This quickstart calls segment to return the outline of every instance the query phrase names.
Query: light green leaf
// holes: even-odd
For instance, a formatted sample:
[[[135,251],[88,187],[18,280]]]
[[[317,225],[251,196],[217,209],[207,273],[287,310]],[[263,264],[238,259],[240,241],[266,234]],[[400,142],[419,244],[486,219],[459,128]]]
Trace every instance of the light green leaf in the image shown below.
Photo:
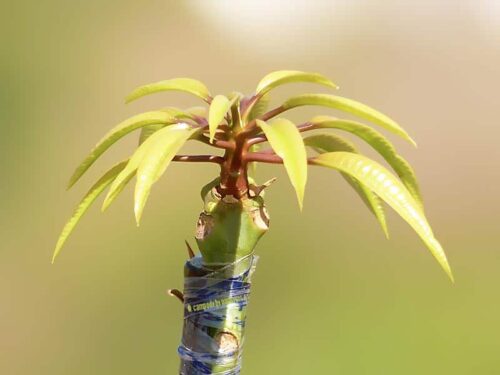
[[[152,185],[160,178],[177,152],[191,136],[196,130],[185,124],[178,124],[160,130],[153,134],[148,140],[151,139],[152,143],[141,160],[137,170],[137,180],[135,190],[135,203],[134,208],[137,224],[139,224],[145,204],[150,193]]]
[[[272,89],[284,84],[296,82],[306,82],[315,83],[329,87],[338,88],[333,82],[321,74],[290,70],[274,71],[266,76],[258,83],[256,90],[256,95],[262,96]]]
[[[159,124],[151,124],[153,125],[148,125],[142,128],[141,131],[139,139],[139,145],[140,145],[154,133],[159,130],[165,127],[167,125]]]
[[[108,171],[93,185],[79,204],[70,219],[65,225],[58,239],[52,258],[52,263],[54,263],[55,259],[58,255],[67,239],[81,218],[87,211],[92,204],[96,199],[113,180],[125,167],[128,161],[126,160],[114,166]]]
[[[148,150],[154,143],[154,136],[150,136],[136,149],[126,166],[116,177],[113,181],[109,190],[104,200],[102,207],[102,211],[105,211],[110,205],[117,197],[127,184],[135,175],[140,163],[146,154]]]
[[[202,200],[204,203],[206,199],[209,192],[220,183],[220,177],[217,177],[202,187],[200,194]]]
[[[400,136],[411,143],[416,146],[416,144],[410,136],[394,121],[385,115],[366,105],[348,98],[325,94],[305,94],[290,98],[281,106],[286,110],[300,106],[311,105],[328,107],[350,113],[372,122]]]
[[[201,82],[197,80],[189,78],[176,78],[174,79],[166,80],[153,83],[138,87],[132,93],[127,96],[126,101],[128,103],[146,95],[164,91],[180,91],[192,94],[208,102],[210,98],[210,94],[207,87]]]
[[[261,97],[256,98],[257,101],[251,105],[248,116],[248,121],[251,121],[259,117],[265,113],[268,109],[270,101],[270,95],[266,94]]]
[[[394,146],[390,141],[377,131],[370,127],[353,121],[338,119],[328,116],[317,116],[310,121],[319,128],[333,128],[346,131],[356,135],[362,139],[375,149],[387,162],[393,169],[409,191],[423,209],[423,202],[415,173],[411,166],[402,156],[398,155]]]
[[[250,162],[248,168],[248,173],[250,177],[255,178],[256,178],[257,166],[257,162]],[[258,152],[261,148],[261,144],[253,144],[249,149],[250,152]]]
[[[340,172],[344,178],[357,193],[376,218],[381,226],[387,238],[389,236],[384,209],[381,201],[379,197],[357,180],[344,172]],[[342,151],[358,153],[354,145],[350,142],[338,136],[330,134],[318,134],[305,138],[304,141],[305,145],[314,149],[320,153]]]
[[[296,126],[289,120],[282,118],[278,118],[268,124],[261,120],[257,120],[257,124],[263,131],[267,138],[269,143],[276,154],[283,159],[283,162],[291,182],[296,192],[300,209],[302,210],[305,188],[307,180],[307,156],[304,144],[301,136]]]
[[[191,119],[195,120],[197,116],[198,117],[202,117],[206,116],[207,111],[205,107],[192,107],[182,110],[178,108],[172,107],[167,107],[161,111],[165,111],[177,119]],[[168,125],[160,124],[153,124],[142,127],[139,139],[139,145],[141,144],[150,136],[155,132],[163,128]]]
[[[402,183],[384,167],[370,159],[360,155],[347,152],[332,152],[319,155],[313,159],[312,163],[318,165],[335,169],[348,174],[355,178],[380,197],[396,211],[418,234],[452,281],[453,281],[452,273],[445,254],[440,244],[434,236],[432,230],[418,204]]]
[[[209,128],[210,142],[213,142],[214,137],[217,129],[219,125],[223,120],[231,106],[232,102],[226,96],[222,95],[216,95],[213,99],[210,105],[209,112]]]
[[[206,117],[207,113],[207,109],[206,107],[196,106],[195,107],[191,107],[185,110],[192,116],[195,117]]]
[[[98,143],[91,151],[90,153],[77,168],[70,179],[68,186],[68,189],[75,184],[79,179],[89,168],[110,146],[129,133],[139,128],[153,124],[171,124],[176,122],[175,118],[165,111],[153,111],[140,114],[132,117],[122,122],[109,131]]]

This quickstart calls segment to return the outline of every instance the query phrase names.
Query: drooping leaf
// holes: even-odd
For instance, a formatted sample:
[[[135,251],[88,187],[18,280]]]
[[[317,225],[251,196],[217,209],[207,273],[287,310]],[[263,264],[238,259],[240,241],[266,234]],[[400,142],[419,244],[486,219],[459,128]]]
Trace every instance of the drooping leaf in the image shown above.
[[[135,203],[134,208],[137,224],[139,224],[145,204],[150,193],[152,185],[160,178],[175,155],[178,151],[196,130],[186,124],[178,124],[159,130],[150,137],[152,144],[147,150],[139,164],[137,171],[137,180],[135,190]]]
[[[302,209],[304,193],[307,180],[307,156],[304,144],[301,136],[296,126],[289,120],[282,118],[278,118],[268,124],[262,120],[257,120],[257,124],[263,131],[267,138],[269,143],[276,154],[283,159],[283,162],[291,182],[296,192],[300,209]]]
[[[296,82],[306,82],[315,83],[329,87],[338,88],[335,84],[326,77],[320,74],[307,72],[288,70],[283,70],[281,71],[277,71],[267,74],[258,84],[256,90],[256,95],[262,96],[272,89],[284,84]]]
[[[159,130],[165,127],[165,125],[161,124],[151,124],[153,125],[148,125],[142,128],[141,131],[139,139],[139,145],[140,145],[154,133]]]
[[[206,107],[196,106],[195,107],[191,107],[186,110],[186,112],[187,112],[193,116],[200,117],[206,117],[207,113],[207,109]]]
[[[350,113],[372,122],[400,136],[414,145],[416,144],[406,131],[400,127],[397,123],[385,115],[366,105],[348,98],[325,94],[305,94],[293,97],[284,102],[282,106],[286,110],[300,106],[310,105],[319,106],[323,106],[339,110]]]
[[[176,78],[174,79],[166,80],[153,83],[138,87],[132,93],[127,96],[126,101],[128,103],[146,95],[164,91],[179,91],[192,94],[208,102],[210,98],[210,94],[208,88],[201,82],[197,80],[189,78]]]
[[[209,112],[209,128],[210,142],[212,142],[214,138],[217,129],[220,124],[223,120],[231,106],[232,102],[226,96],[222,95],[216,95],[213,99],[210,105]]]
[[[126,166],[116,177],[113,181],[109,190],[104,200],[102,207],[102,211],[105,211],[123,190],[127,184],[135,175],[140,163],[146,154],[148,150],[154,143],[154,136],[150,136],[137,148],[128,162]]]
[[[165,111],[177,119],[191,119],[196,120],[196,118],[202,117],[206,116],[207,109],[204,107],[197,106],[188,108],[186,110],[182,110],[178,108],[172,107],[167,107],[161,111]],[[156,131],[161,129],[168,125],[160,124],[154,124],[150,125],[147,125],[141,128],[141,131],[139,139],[139,145],[141,144],[150,136]]]
[[[372,147],[383,157],[396,173],[409,191],[423,209],[423,202],[415,173],[411,166],[402,156],[398,155],[395,148],[391,142],[376,130],[370,127],[354,121],[338,119],[328,116],[316,116],[310,122],[321,128],[333,128],[343,130],[354,134],[362,139]]]
[[[137,129],[148,125],[157,124],[163,124],[165,125],[175,123],[176,121],[175,117],[172,117],[167,111],[153,111],[140,114],[132,117],[122,122],[109,131],[97,144],[91,151],[90,153],[77,168],[70,179],[68,186],[68,188],[74,185],[79,179],[88,169],[110,146],[129,133]]]
[[[346,152],[333,152],[321,154],[312,160],[313,164],[335,169],[342,172],[347,173],[358,180],[375,193],[394,209],[418,234],[450,278],[453,281],[452,273],[445,254],[440,244],[434,236],[432,230],[418,204],[402,183],[384,167],[370,159],[358,154]]]
[[[125,167],[128,161],[126,160],[114,166],[101,177],[90,189],[78,205],[72,216],[65,225],[58,239],[52,258],[52,263],[54,263],[55,259],[58,255],[67,239],[81,218],[100,194],[104,191],[106,187],[110,185],[113,180]]]
[[[340,172],[343,177],[357,193],[379,222],[386,237],[389,237],[384,209],[381,201],[379,197],[357,180],[346,173]],[[314,149],[320,153],[342,151],[358,153],[354,145],[350,142],[342,138],[332,134],[318,134],[305,138],[304,141],[305,145]]]

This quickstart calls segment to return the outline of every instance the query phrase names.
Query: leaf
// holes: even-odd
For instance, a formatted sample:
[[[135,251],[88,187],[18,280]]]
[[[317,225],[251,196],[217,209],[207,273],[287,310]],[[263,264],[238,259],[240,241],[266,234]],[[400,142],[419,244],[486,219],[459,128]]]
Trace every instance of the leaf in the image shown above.
[[[141,160],[137,170],[137,180],[135,190],[135,203],[134,208],[137,224],[139,225],[144,207],[151,190],[152,185],[161,177],[175,155],[178,151],[196,130],[185,124],[178,124],[160,130],[151,136],[152,143]]]
[[[217,177],[202,187],[200,194],[202,200],[204,203],[206,199],[209,192],[211,192],[213,188],[220,184],[220,177]]]
[[[248,121],[251,121],[259,117],[266,112],[269,106],[270,98],[269,94],[265,94],[261,97],[256,97],[256,102],[251,105],[251,108],[248,115]]]
[[[326,77],[320,74],[289,70],[282,70],[273,72],[265,76],[258,84],[256,90],[256,95],[262,96],[272,89],[284,84],[296,82],[306,82],[315,83],[337,89],[338,87]]]
[[[319,128],[334,128],[350,132],[361,138],[377,151],[387,162],[393,169],[406,187],[419,204],[423,211],[423,201],[420,192],[416,175],[412,167],[404,158],[397,154],[396,150],[390,141],[377,131],[370,127],[353,121],[338,119],[328,116],[317,116],[310,121]]]
[[[197,80],[189,78],[176,78],[174,79],[166,80],[153,83],[138,87],[130,94],[126,97],[126,103],[130,102],[146,95],[164,91],[180,91],[192,94],[208,102],[210,98],[210,94],[207,87],[201,82]]]
[[[250,162],[248,168],[248,173],[250,177],[255,178],[256,176],[257,166],[257,162]],[[249,149],[250,152],[258,152],[261,148],[261,144],[253,144]]]
[[[344,172],[340,172],[344,178],[357,193],[376,218],[381,226],[387,239],[389,236],[384,209],[381,201],[379,197],[357,180]],[[345,151],[355,153],[359,153],[351,143],[344,139],[335,135],[329,134],[318,134],[305,138],[304,141],[305,145],[311,147],[320,153],[340,151]]]
[[[191,107],[186,110],[191,116],[196,117],[206,117],[207,111],[206,107],[196,106],[195,107]]]
[[[350,175],[358,180],[375,193],[394,209],[418,234],[452,281],[453,281],[453,276],[444,251],[432,232],[432,230],[418,204],[402,183],[384,167],[368,158],[360,155],[347,152],[333,152],[320,155],[313,159],[312,163],[318,165],[335,169]]]
[[[191,119],[196,120],[197,117],[204,117],[206,114],[206,107],[191,107],[185,110],[183,110],[173,107],[168,107],[162,110],[165,111],[177,119]],[[163,128],[168,125],[160,124],[153,124],[142,127],[139,139],[139,145],[141,144],[150,136],[155,132]]]
[[[226,96],[222,95],[215,96],[210,105],[209,112],[209,128],[210,142],[213,142],[214,137],[217,129],[219,125],[222,121],[226,115],[232,104],[232,102]]]
[[[154,138],[156,137],[151,136],[144,141],[135,151],[126,166],[116,177],[113,181],[109,190],[104,200],[102,207],[102,211],[105,211],[116,198],[119,194],[125,187],[129,181],[133,178],[136,173],[137,169],[148,150],[154,143]]]
[[[153,111],[140,114],[132,117],[122,122],[109,131],[98,143],[91,151],[90,153],[77,168],[70,179],[68,186],[68,189],[75,184],[79,179],[100,156],[112,145],[127,134],[137,129],[148,125],[157,124],[163,124],[165,125],[175,123],[176,119],[167,112],[163,111]]]
[[[269,124],[257,119],[258,126],[264,131],[269,143],[277,155],[283,159],[283,162],[291,182],[296,192],[300,209],[302,210],[305,188],[307,180],[307,156],[304,144],[301,136],[296,126],[289,120],[282,118],[277,118]]]
[[[151,124],[153,125],[148,125],[142,128],[141,131],[139,139],[139,145],[140,145],[154,133],[159,130],[165,127],[165,125],[161,124]]]
[[[65,225],[58,239],[52,258],[52,263],[54,263],[55,259],[58,255],[67,239],[81,218],[87,211],[92,204],[96,199],[114,179],[118,173],[124,169],[128,161],[126,160],[114,166],[101,177],[90,189],[78,205],[72,216]]]
[[[350,113],[372,122],[400,136],[411,143],[415,146],[417,145],[410,136],[394,121],[385,115],[366,105],[350,99],[332,95],[324,94],[306,94],[289,98],[282,106],[284,110],[286,110],[300,106],[311,105],[328,107]]]

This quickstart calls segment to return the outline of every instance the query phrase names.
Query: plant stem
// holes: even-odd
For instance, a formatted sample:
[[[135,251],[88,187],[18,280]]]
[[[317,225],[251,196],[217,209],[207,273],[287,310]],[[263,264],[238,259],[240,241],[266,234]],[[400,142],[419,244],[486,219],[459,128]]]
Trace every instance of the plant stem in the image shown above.
[[[181,358],[180,374],[185,375],[216,374],[237,375],[240,371],[246,313],[250,288],[250,278],[256,265],[253,251],[258,241],[268,230],[268,217],[261,197],[237,199],[229,196],[222,198],[214,188],[207,195],[205,209],[199,216],[196,238],[202,256],[190,259],[185,265],[184,311],[184,323],[182,341],[179,351]]]
[[[179,162],[209,162],[213,163],[222,164],[225,160],[221,157],[213,155],[177,155],[171,160]]]

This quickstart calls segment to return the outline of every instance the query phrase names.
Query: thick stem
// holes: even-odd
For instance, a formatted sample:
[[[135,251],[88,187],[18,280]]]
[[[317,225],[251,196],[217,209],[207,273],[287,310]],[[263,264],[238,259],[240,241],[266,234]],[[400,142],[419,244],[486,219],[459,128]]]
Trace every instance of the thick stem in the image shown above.
[[[238,200],[247,196],[248,188],[247,163],[245,159],[245,156],[248,151],[249,146],[245,138],[240,138],[236,140],[234,150],[227,149],[224,158],[225,161],[222,166],[221,173],[221,181],[218,190],[222,197],[227,196],[232,196]]]
[[[214,374],[237,375],[240,371],[246,319],[246,310],[250,288],[250,277],[255,267],[256,257],[252,254],[256,244],[268,229],[269,220],[261,197],[237,199],[231,196],[221,197],[215,188],[207,194],[205,208],[198,221],[196,239],[202,255],[187,261],[185,269],[184,309],[184,324],[182,342],[179,351],[181,358],[180,374],[185,375]]]

